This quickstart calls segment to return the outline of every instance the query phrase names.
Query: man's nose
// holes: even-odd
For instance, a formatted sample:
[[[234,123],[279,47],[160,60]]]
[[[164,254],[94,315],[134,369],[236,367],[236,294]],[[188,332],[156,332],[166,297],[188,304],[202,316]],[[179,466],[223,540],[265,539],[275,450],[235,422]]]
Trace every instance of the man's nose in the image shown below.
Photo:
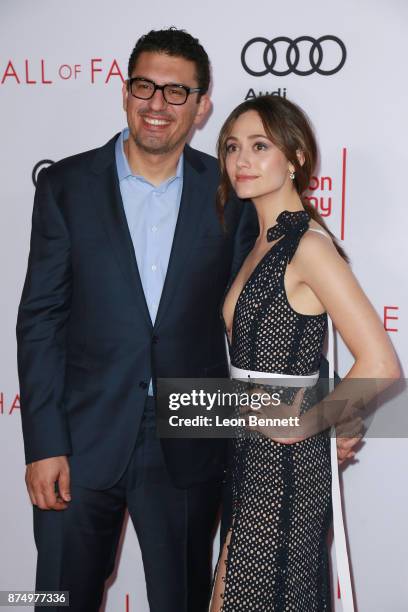
[[[155,93],[149,101],[149,107],[153,110],[158,111],[162,110],[167,107],[167,103],[164,98],[163,91],[163,90],[156,89]]]

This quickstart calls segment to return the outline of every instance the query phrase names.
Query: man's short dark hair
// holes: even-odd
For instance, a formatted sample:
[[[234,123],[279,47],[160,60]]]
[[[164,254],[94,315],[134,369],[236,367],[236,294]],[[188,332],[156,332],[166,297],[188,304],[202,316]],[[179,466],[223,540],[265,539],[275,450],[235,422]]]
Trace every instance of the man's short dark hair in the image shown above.
[[[142,52],[153,52],[162,53],[176,57],[181,57],[194,63],[196,67],[196,76],[199,87],[203,90],[202,93],[207,93],[210,82],[210,62],[207,54],[197,38],[192,37],[189,33],[184,30],[172,27],[170,28],[156,31],[152,30],[140,38],[137,42],[130,56],[128,66],[128,76],[131,77],[138,58]]]

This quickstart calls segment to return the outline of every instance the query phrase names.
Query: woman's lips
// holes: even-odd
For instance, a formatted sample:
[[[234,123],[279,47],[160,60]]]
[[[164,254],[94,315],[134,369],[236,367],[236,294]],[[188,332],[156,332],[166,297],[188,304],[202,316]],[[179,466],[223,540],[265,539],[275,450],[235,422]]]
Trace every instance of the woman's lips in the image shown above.
[[[250,175],[236,175],[236,181],[239,182],[243,182],[250,181],[254,180],[258,178],[258,176]]]

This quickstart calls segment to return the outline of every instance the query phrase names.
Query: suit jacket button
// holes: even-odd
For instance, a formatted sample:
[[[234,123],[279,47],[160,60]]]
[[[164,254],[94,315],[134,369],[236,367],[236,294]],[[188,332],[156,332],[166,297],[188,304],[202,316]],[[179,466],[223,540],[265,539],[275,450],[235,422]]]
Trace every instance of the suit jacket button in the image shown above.
[[[143,389],[145,389],[149,386],[148,385],[146,382],[142,381],[139,382],[139,387]]]
[[[152,342],[153,344],[157,344],[158,340],[159,340],[158,336],[154,335],[152,337]]]

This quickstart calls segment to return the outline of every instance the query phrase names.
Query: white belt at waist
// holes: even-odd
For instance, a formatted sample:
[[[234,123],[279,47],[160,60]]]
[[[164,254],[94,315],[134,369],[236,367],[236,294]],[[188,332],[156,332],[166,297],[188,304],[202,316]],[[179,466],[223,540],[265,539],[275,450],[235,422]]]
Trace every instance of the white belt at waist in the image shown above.
[[[291,375],[247,370],[236,367],[231,364],[230,369],[230,374],[231,378],[241,380],[247,380],[256,379],[257,384],[267,384],[272,379],[279,379],[284,381],[285,386],[292,387],[310,387],[315,385],[319,377],[319,371],[316,372],[309,375]]]

